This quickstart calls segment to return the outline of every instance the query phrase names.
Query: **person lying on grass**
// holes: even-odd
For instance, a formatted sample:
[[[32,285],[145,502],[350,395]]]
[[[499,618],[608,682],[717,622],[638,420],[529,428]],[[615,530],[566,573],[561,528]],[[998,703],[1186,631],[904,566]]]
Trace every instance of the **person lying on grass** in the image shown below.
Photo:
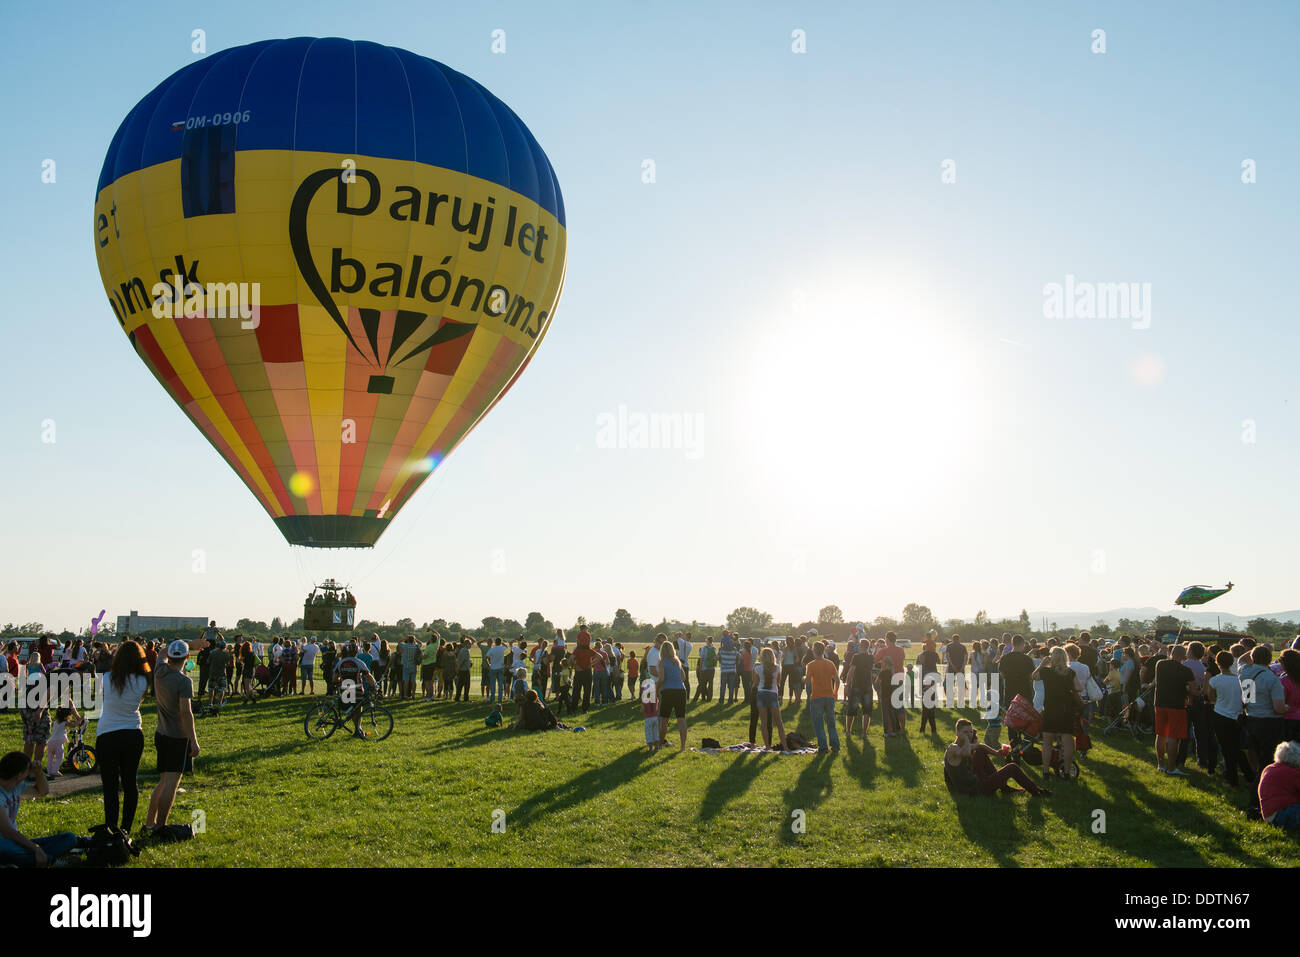
[[[991,796],[1000,790],[1007,793],[1016,793],[1020,790],[1011,786],[1010,781],[1018,782],[1031,796],[1050,796],[1053,792],[1038,785],[1016,764],[1010,761],[1000,769],[994,769],[991,757],[1006,755],[1008,748],[998,751],[983,744],[976,743],[976,732],[970,720],[962,719],[956,723],[956,739],[946,748],[944,762],[944,780],[951,793],[973,796]]]

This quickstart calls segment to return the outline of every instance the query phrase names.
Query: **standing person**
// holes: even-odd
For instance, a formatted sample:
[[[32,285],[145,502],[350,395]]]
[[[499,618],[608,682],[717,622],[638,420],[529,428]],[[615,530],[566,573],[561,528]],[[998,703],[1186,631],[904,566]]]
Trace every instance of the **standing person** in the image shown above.
[[[944,682],[952,688],[950,703],[951,707],[959,709],[967,706],[966,676],[965,671],[968,659],[967,650],[961,641],[959,634],[954,633],[946,646],[948,666],[948,681]]]
[[[608,656],[601,641],[597,640],[593,644],[592,670],[595,704],[599,706],[611,702],[611,694],[608,670]]]
[[[298,650],[295,641],[286,641],[281,651],[281,663],[282,689],[287,696],[297,694],[298,690],[297,686],[298,672],[297,666],[298,660]]]
[[[1074,744],[1074,724],[1078,703],[1078,696],[1084,691],[1077,675],[1069,666],[1069,658],[1064,648],[1058,646],[1053,648],[1034,673],[1034,679],[1042,681],[1044,689],[1044,705],[1042,713],[1042,771],[1045,778],[1050,775],[1052,750],[1059,745],[1061,753],[1061,771],[1068,781],[1072,775]]]
[[[883,646],[877,648],[874,661],[881,666],[878,692],[884,718],[884,731],[886,737],[906,736],[906,706],[907,690],[904,686],[906,653],[902,647],[898,646],[896,633],[891,631],[886,634]]]
[[[835,710],[839,687],[839,677],[835,665],[825,657],[826,649],[824,642],[819,640],[814,643],[812,650],[813,658],[806,667],[806,678],[809,689],[809,709],[818,740],[818,753],[827,753],[827,729],[829,726],[829,745],[831,751],[838,752],[840,745]]]
[[[321,665],[324,693],[328,694],[332,684],[333,668],[337,655],[337,651],[334,641],[327,639],[322,647],[321,660]]]
[[[450,642],[443,647],[441,659],[442,683],[443,690],[442,697],[447,700],[453,700],[456,695],[456,677],[458,669],[458,661],[457,657],[460,646],[459,642],[454,643]],[[462,641],[468,636],[462,635]]]
[[[486,647],[486,652],[489,668],[489,701],[504,702],[506,690],[505,685],[506,649],[501,638],[497,637],[490,642],[480,642],[480,647]]]
[[[588,710],[592,693],[594,652],[590,646],[590,635],[584,630],[578,634],[577,644],[571,655],[573,662],[573,677],[572,704],[576,711],[581,700],[581,711],[585,714]],[[587,635],[587,641],[583,640],[583,635]]]
[[[1238,661],[1238,675],[1246,717],[1244,739],[1253,776],[1257,776],[1283,737],[1285,729],[1284,716],[1289,711],[1285,699],[1285,693],[1280,680],[1268,667],[1272,656],[1271,650],[1267,645],[1257,644],[1249,651],[1249,660],[1244,665]],[[1257,790],[1253,790],[1254,800],[1258,800]]]
[[[39,765],[43,762],[52,724],[49,697],[49,683],[38,651],[33,650],[28,658],[23,677],[26,693],[21,711],[24,739],[23,751],[25,755]]]
[[[677,653],[677,658],[683,670],[683,685],[688,701],[691,695],[690,680],[690,656],[694,646],[691,640],[691,633],[678,632],[675,637],[675,642]]]
[[[255,662],[255,668],[259,665],[263,664],[264,647],[259,638],[255,637],[251,640],[250,649],[253,655]]]
[[[628,653],[627,670],[627,680],[629,696],[637,696],[640,692],[640,663],[634,651]]]
[[[463,637],[456,651],[455,701],[469,702],[469,691],[472,668],[472,660],[471,643],[469,637]]]
[[[612,688],[612,697],[615,702],[621,701],[624,681],[623,658],[620,646],[616,644],[610,647],[610,680]]]
[[[867,733],[874,704],[873,699],[873,656],[864,641],[857,652],[846,658],[847,673],[845,679],[847,689],[848,703],[845,711],[846,721],[846,737],[852,737],[854,718],[860,715],[864,741]]]
[[[655,685],[658,690],[660,701],[660,743],[666,744],[667,723],[675,716],[680,739],[680,750],[685,751],[687,746],[687,732],[686,715],[687,695],[685,679],[686,666],[677,659],[677,645],[671,642],[663,642],[660,658],[655,677]]]
[[[183,670],[190,650],[184,641],[176,640],[168,646],[166,660],[155,679],[158,719],[154,740],[160,778],[151,795],[143,831],[144,835],[151,835],[166,826],[182,775],[192,770],[192,759],[200,754],[193,714],[190,704],[193,693],[193,683]]]
[[[717,669],[718,653],[713,644],[713,635],[708,635],[705,644],[701,649],[699,657],[699,688],[696,695],[697,700],[701,699],[706,702],[713,700],[715,674]]]
[[[659,750],[662,737],[659,717],[658,698],[654,681],[652,677],[647,676],[641,684],[639,693],[643,711],[645,741],[651,752],[655,753]]]
[[[208,659],[209,665],[209,707],[214,714],[219,712],[224,703],[228,688],[226,673],[226,666],[230,657],[225,648],[225,640],[218,640],[216,647],[210,650]]]
[[[551,645],[549,653],[549,671],[551,692],[552,698],[560,695],[561,681],[561,667],[567,655],[562,633],[557,628],[557,634]]]
[[[1300,741],[1300,651],[1294,646],[1282,651],[1279,656],[1280,672],[1279,676],[1288,710],[1284,717],[1283,733],[1284,740]]]
[[[199,673],[199,689],[198,695],[201,700],[207,692],[211,676],[209,663],[210,655],[216,644],[216,638],[209,640],[205,638],[205,645],[198,653],[196,660]],[[209,630],[205,629],[205,636]]]
[[[742,642],[738,662],[738,672],[743,693],[743,703],[752,705],[754,699],[755,655],[752,639],[746,639]]]
[[[424,648],[420,649],[420,689],[426,701],[434,701],[433,684],[434,677],[438,675],[438,647],[441,643],[435,631],[424,644]],[[487,642],[481,641],[477,643],[484,656],[484,697],[490,697],[487,673]]]
[[[776,657],[771,647],[764,647],[760,653],[758,665],[755,670],[756,687],[755,696],[755,708],[762,725],[762,735],[765,748],[772,749],[771,723],[776,722],[779,738],[779,750],[787,750],[787,744],[780,707],[781,703],[781,668],[776,662]]]
[[[998,664],[998,672],[1002,680],[1002,685],[1000,705],[1003,711],[1017,695],[1022,696],[1027,702],[1032,702],[1034,697],[1033,680],[1032,676],[1035,668],[1032,658],[1025,652],[1026,642],[1022,635],[1015,635],[1011,640],[1011,650],[1004,652]]]
[[[1206,656],[1205,647],[1202,643],[1193,641],[1187,645],[1185,665],[1192,672],[1194,680],[1188,700],[1187,711],[1189,738],[1184,740],[1179,752],[1177,766],[1182,768],[1188,756],[1188,741],[1194,742],[1199,767],[1207,774],[1213,775],[1218,765],[1218,750],[1210,716],[1211,708],[1207,701],[1207,668],[1203,660]]]
[[[1159,771],[1177,776],[1187,776],[1178,764],[1180,749],[1188,735],[1187,701],[1196,680],[1193,672],[1184,664],[1187,648],[1176,644],[1171,651],[1171,657],[1159,660],[1154,668],[1155,684],[1155,711],[1156,733],[1155,744]]]
[[[921,710],[920,733],[924,733],[928,722],[932,732],[937,735],[936,715],[941,683],[939,668],[940,658],[933,637],[927,636],[917,660],[921,678]]]
[[[1211,708],[1210,719],[1224,758],[1224,779],[1229,786],[1236,787],[1239,782],[1239,771],[1249,780],[1252,773],[1241,747],[1241,728],[1240,719],[1243,712],[1241,686],[1236,676],[1230,673],[1235,662],[1230,652],[1221,650],[1214,658],[1219,673],[1210,677],[1207,683],[1207,698]]]
[[[734,704],[737,696],[738,686],[738,676],[737,672],[739,653],[736,647],[736,639],[727,631],[722,636],[718,653],[718,667],[720,679],[720,688],[718,696],[719,705]]]
[[[119,644],[105,689],[102,710],[98,721],[95,745],[96,759],[101,775],[105,820],[110,829],[119,827],[119,785],[122,793],[120,824],[122,831],[130,833],[138,802],[137,774],[144,746],[140,705],[148,685],[148,667],[143,650],[137,642],[129,640]]]
[[[805,668],[811,656],[804,636],[798,636],[795,640],[795,650],[793,667],[794,671],[790,679],[793,686],[793,700],[796,705],[801,704],[804,688]]]
[[[257,666],[257,659],[253,652],[253,644],[246,640],[237,650],[241,665],[242,686],[240,690],[246,701],[256,700],[254,684],[254,678]]]
[[[315,697],[314,682],[314,675],[316,659],[320,653],[320,647],[313,636],[308,636],[301,650],[300,661],[300,673],[303,694],[309,694]]]

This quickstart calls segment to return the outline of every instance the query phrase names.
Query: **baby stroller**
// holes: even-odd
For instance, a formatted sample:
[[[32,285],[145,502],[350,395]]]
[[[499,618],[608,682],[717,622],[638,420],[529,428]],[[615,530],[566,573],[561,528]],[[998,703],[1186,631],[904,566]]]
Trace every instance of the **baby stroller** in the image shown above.
[[[1154,734],[1153,716],[1155,712],[1149,706],[1154,684],[1149,684],[1142,687],[1137,697],[1121,710],[1111,723],[1104,730],[1103,734],[1110,734],[1117,731],[1128,730],[1136,740],[1140,740],[1146,734]]]
[[[1042,767],[1042,716],[1024,696],[1017,695],[1008,707],[1003,722],[1008,730],[1012,761],[1033,767]],[[1080,712],[1076,712],[1074,722],[1074,758],[1085,758],[1091,746],[1091,740],[1087,728],[1087,721]],[[1053,746],[1049,767],[1058,776],[1064,777],[1060,750]],[[1071,761],[1071,779],[1077,779],[1080,769],[1077,761]]]
[[[281,680],[282,666],[276,665],[272,668],[259,664],[254,670],[254,700],[259,700],[267,696],[280,696],[282,692]]]

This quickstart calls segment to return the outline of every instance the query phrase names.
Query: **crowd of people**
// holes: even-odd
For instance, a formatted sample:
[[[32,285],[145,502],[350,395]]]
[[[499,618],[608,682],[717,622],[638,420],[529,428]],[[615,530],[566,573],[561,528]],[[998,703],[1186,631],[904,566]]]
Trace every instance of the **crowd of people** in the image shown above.
[[[363,679],[363,688],[402,700],[469,702],[475,665],[479,672],[478,698],[489,705],[488,725],[507,724],[503,708],[513,707],[511,727],[530,730],[564,727],[557,717],[637,700],[642,709],[648,748],[666,747],[671,729],[685,751],[691,705],[748,706],[748,743],[786,751],[806,744],[787,731],[784,705],[806,703],[819,754],[840,750],[838,708],[843,702],[844,735],[866,734],[877,711],[885,739],[908,736],[909,709],[919,711],[920,733],[938,734],[938,708],[974,708],[996,731],[1008,704],[1021,697],[1041,718],[1041,784],[986,737],[981,745],[970,717],[960,717],[944,758],[944,780],[955,793],[987,794],[1019,788],[1046,797],[1053,777],[1069,781],[1078,726],[1099,717],[1129,730],[1154,732],[1157,773],[1185,778],[1192,757],[1203,774],[1249,790],[1250,815],[1286,829],[1300,829],[1300,639],[1275,658],[1273,649],[1246,637],[1226,650],[1196,641],[1170,644],[1125,636],[1108,643],[1083,632],[1076,640],[1027,640],[1018,634],[966,645],[956,633],[943,642],[931,631],[913,661],[893,631],[873,641],[855,630],[841,648],[829,634],[757,639],[726,631],[697,643],[689,632],[659,635],[641,650],[594,637],[585,629],[540,640],[406,635],[400,643],[358,636],[342,641],[272,637],[268,642],[236,634],[229,643],[213,621],[194,654],[186,641],[74,641],[59,649],[47,635],[21,663],[16,642],[5,647],[6,671],[16,683],[71,670],[103,683],[103,706],[95,738],[107,826],[129,832],[137,814],[136,774],[145,751],[139,704],[151,694],[158,704],[158,729],[153,740],[161,779],[151,795],[141,836],[164,830],[177,787],[198,749],[192,698],[219,712],[232,687],[254,702],[267,688],[285,696],[330,693],[341,679]],[[68,834],[30,841],[17,830],[18,797],[29,784],[40,794],[59,773],[67,736],[86,724],[72,700],[22,707],[24,749],[0,758],[0,860],[35,864],[71,850]]]

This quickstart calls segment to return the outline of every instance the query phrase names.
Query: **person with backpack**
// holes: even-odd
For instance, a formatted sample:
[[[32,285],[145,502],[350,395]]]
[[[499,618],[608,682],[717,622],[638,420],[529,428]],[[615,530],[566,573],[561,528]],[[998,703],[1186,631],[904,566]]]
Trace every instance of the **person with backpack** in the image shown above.
[[[376,687],[376,681],[367,663],[358,650],[356,643],[350,641],[344,648],[343,657],[335,668],[336,682],[346,704],[350,705],[349,716],[353,719],[354,737],[365,738],[360,725],[364,705],[370,694]]]

